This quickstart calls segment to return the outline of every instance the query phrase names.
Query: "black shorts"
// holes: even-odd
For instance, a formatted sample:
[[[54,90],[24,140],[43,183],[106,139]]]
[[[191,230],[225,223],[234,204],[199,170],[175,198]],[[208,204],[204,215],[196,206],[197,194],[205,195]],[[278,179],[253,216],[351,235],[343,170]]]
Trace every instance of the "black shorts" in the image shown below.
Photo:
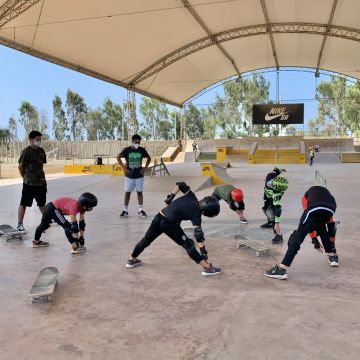
[[[46,184],[41,186],[31,186],[24,183],[23,185],[21,201],[20,200],[20,205],[28,207],[31,207],[34,199],[36,200],[38,206],[41,207],[45,206],[46,202],[47,185]]]

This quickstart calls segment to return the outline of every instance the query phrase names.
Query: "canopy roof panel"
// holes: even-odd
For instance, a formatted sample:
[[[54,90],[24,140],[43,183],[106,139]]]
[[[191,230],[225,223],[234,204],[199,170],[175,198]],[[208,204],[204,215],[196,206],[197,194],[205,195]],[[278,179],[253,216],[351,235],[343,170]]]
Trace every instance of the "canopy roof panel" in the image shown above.
[[[262,68],[290,66],[315,68],[317,72],[321,69],[337,72],[356,78],[360,78],[360,65],[356,62],[360,55],[360,24],[358,17],[360,10],[360,1],[356,0],[147,0],[61,0],[0,0],[0,44],[7,46],[89,75],[139,92],[175,105],[181,105],[204,88],[231,76]]]

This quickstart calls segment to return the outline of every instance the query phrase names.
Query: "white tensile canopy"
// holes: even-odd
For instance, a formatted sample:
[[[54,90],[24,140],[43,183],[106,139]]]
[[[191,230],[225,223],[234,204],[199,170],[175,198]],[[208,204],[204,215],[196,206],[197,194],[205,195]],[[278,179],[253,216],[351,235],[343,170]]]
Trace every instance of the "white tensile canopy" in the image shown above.
[[[161,100],[173,105],[181,105],[201,90],[221,80],[253,70],[265,68],[290,66],[315,68],[317,72],[324,69],[356,78],[360,78],[360,0],[0,0],[0,44],[13,48],[32,55]]]

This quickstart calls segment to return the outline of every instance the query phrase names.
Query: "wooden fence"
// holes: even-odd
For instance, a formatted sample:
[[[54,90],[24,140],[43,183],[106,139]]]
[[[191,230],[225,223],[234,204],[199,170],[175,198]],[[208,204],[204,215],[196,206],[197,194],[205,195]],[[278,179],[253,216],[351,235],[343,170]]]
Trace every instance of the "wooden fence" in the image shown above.
[[[121,149],[129,145],[128,141],[105,140],[107,141],[42,141],[42,146],[46,152],[49,158],[58,159],[60,160],[69,158],[82,159],[90,159],[97,155],[101,155],[109,157],[115,157],[120,153]],[[11,141],[13,142],[0,143],[0,161],[7,163],[17,162],[21,152],[28,145],[28,141]],[[152,157],[157,156],[161,156],[168,147],[173,146],[177,146],[177,141],[142,141],[141,145],[144,146]]]

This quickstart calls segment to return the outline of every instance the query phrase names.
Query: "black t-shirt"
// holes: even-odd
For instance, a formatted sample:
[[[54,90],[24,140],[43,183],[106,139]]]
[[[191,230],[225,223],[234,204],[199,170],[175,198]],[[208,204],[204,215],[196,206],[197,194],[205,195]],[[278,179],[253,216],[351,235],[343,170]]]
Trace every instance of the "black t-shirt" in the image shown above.
[[[27,146],[21,153],[20,157],[18,161],[20,165],[24,167],[24,173],[23,182],[28,185],[33,186],[42,186],[46,185],[46,181],[45,174],[43,168],[43,164],[47,164],[46,155],[44,149],[40,147],[36,148],[31,146]]]
[[[149,155],[145,148],[141,147],[140,146],[136,149],[131,146],[124,148],[119,155],[121,158],[125,158],[126,160],[126,167],[130,170],[129,174],[125,174],[126,177],[133,179],[142,178],[143,176],[140,172],[140,170],[142,166],[142,159],[145,158],[149,157]]]
[[[188,193],[175,200],[167,207],[162,210],[162,212],[170,221],[181,224],[180,223],[185,220],[190,220],[194,226],[201,226],[201,214],[198,199],[192,191],[189,191]]]
[[[308,210],[313,208],[320,207],[325,207],[330,209],[334,211],[335,213],[337,206],[335,199],[331,194],[327,188],[320,186],[313,186],[305,193],[305,197],[307,200],[307,208]]]

